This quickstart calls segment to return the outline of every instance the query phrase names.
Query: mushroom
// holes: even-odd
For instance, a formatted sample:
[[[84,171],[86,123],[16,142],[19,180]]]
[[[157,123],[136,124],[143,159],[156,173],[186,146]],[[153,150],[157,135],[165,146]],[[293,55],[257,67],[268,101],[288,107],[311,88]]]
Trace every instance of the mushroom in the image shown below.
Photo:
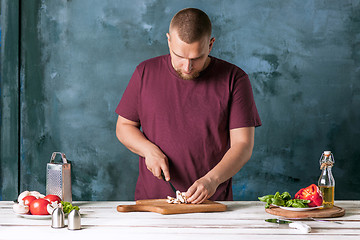
[[[27,214],[29,211],[29,206],[25,205],[18,203],[20,204],[15,203],[13,206],[13,211],[18,214]]]
[[[23,198],[30,195],[30,192],[29,191],[25,191],[23,192],[19,195],[17,200],[19,204],[20,203],[21,203]]]
[[[167,202],[171,204],[185,204],[189,203],[187,201],[186,195],[185,197],[185,192],[176,191],[176,198],[175,198],[168,196]]]
[[[50,215],[52,215],[53,211],[57,208],[61,208],[61,209],[63,208],[61,203],[57,203],[57,201],[53,202],[52,202],[47,205],[47,210]]]
[[[37,191],[30,191],[30,195],[31,195],[39,199],[39,198],[43,198],[46,196],[42,194]]]

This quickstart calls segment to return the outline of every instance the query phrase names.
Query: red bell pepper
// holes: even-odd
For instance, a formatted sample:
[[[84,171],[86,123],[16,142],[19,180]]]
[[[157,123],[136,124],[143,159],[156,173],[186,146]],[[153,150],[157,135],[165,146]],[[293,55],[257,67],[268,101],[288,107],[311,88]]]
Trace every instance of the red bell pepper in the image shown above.
[[[308,206],[311,207],[321,206],[323,202],[323,199],[320,192],[318,188],[315,184],[311,184],[311,185],[305,188],[300,189],[295,195],[295,198],[298,199],[310,200],[310,203],[308,203]]]

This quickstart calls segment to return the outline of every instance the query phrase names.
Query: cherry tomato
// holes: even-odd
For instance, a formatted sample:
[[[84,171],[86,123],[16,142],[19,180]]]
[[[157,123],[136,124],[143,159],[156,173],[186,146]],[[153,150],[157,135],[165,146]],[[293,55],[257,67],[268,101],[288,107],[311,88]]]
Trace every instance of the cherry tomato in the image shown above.
[[[47,210],[47,205],[51,203],[47,200],[42,198],[34,200],[30,203],[29,209],[31,214],[34,215],[49,215],[48,211]]]
[[[48,195],[43,198],[47,200],[51,203],[57,201],[57,203],[60,203],[61,202],[61,198],[59,196],[50,194]]]
[[[32,201],[38,199],[34,196],[30,196],[32,195],[28,196],[27,196],[22,199],[24,202],[24,204],[29,206]]]

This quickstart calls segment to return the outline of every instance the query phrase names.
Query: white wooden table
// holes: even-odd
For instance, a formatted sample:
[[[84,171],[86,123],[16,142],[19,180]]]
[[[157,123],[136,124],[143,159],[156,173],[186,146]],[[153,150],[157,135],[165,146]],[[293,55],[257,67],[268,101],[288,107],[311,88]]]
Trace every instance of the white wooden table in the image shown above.
[[[116,212],[116,206],[120,204],[134,204],[134,202],[76,202],[72,203],[81,207],[82,220],[82,230],[71,231],[66,228],[58,229],[51,228],[51,219],[43,220],[26,219],[15,215],[12,209],[12,201],[0,201],[0,240],[20,239],[24,240],[33,239],[60,240],[75,239],[83,240],[93,239],[184,239],[276,239],[337,239],[360,239],[360,201],[336,201],[335,205],[342,207],[346,210],[345,216],[333,219],[343,224],[338,224],[330,222],[302,221],[312,227],[312,233],[304,234],[298,230],[290,228],[286,225],[281,225],[265,222],[264,219],[277,217],[264,212],[264,203],[253,201],[243,201],[221,202],[228,206],[228,210],[224,212],[210,213],[199,213],[168,215],[162,215],[157,213],[145,212],[122,213]]]

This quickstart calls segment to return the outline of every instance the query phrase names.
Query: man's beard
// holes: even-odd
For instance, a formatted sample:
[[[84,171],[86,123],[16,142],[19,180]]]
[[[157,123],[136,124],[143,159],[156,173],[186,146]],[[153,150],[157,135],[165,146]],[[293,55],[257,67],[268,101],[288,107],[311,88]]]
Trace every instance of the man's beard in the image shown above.
[[[193,74],[189,75],[184,75],[180,70],[176,70],[177,73],[180,78],[184,80],[192,80],[196,78],[200,75],[200,72],[194,72]]]

